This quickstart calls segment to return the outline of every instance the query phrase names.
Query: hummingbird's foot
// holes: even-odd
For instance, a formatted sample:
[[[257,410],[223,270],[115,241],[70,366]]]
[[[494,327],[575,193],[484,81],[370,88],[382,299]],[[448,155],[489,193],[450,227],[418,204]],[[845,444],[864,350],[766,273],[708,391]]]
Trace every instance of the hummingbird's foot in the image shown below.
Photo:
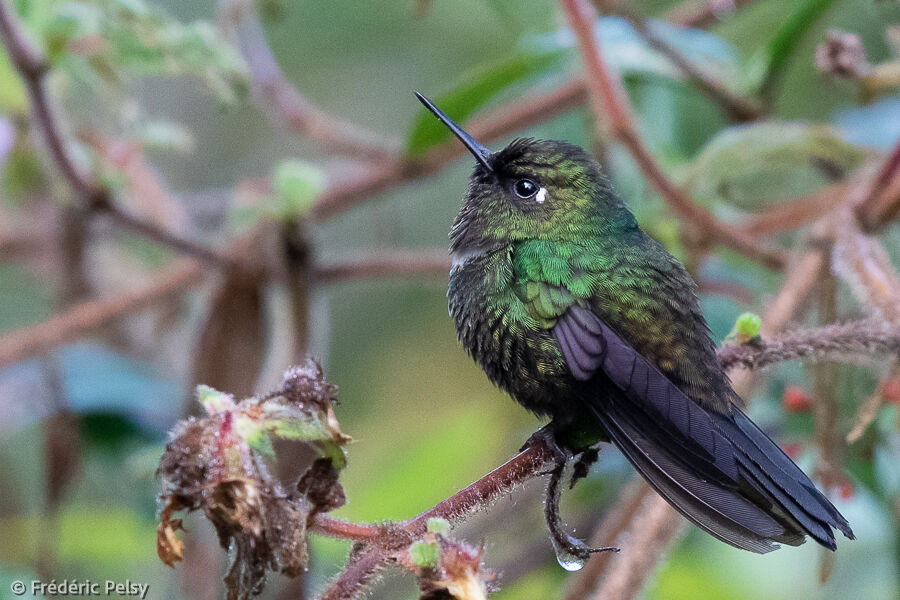
[[[569,569],[569,565],[582,563],[589,558],[591,554],[608,551],[619,552],[617,547],[603,547],[595,548],[588,545],[566,532],[559,513],[559,504],[561,493],[561,483],[567,462],[570,454],[556,446],[559,451],[555,460],[555,466],[549,473],[550,477],[548,483],[545,504],[545,515],[551,539],[559,561],[565,568]],[[572,557],[575,561],[571,561],[563,557]],[[584,459],[584,455],[580,461]]]

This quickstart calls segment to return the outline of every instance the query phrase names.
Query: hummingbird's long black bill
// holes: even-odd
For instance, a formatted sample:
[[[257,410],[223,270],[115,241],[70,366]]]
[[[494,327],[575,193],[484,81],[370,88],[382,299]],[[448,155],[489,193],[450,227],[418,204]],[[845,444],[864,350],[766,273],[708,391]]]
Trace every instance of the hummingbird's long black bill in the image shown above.
[[[453,133],[488,171],[493,172],[493,169],[489,161],[492,152],[487,148],[478,142],[470,135],[451,119],[432,102],[420,93],[415,92],[416,97],[446,126],[450,129]]]

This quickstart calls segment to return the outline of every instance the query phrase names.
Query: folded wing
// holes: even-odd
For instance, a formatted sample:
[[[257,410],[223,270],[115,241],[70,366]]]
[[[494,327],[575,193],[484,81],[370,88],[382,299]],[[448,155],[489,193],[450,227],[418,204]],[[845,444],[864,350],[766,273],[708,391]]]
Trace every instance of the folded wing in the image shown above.
[[[753,552],[764,553],[778,548],[776,542],[792,545],[803,544],[806,534],[832,551],[836,547],[833,527],[852,540],[853,534],[846,520],[769,437],[736,407],[725,413],[705,408],[686,395],[653,364],[637,352],[588,308],[573,304],[558,319],[552,331],[574,378],[585,383],[587,400],[610,437],[651,486],[688,519],[722,541]]]

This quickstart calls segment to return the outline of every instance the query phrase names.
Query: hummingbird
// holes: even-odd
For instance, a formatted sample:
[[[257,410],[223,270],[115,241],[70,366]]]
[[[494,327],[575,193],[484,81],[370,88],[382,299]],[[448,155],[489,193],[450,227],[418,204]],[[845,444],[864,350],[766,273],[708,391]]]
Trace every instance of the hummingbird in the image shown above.
[[[836,550],[834,528],[854,540],[849,523],[791,459],[742,411],[743,403],[717,360],[710,329],[699,307],[697,285],[681,263],[644,231],[611,186],[599,163],[579,146],[556,140],[517,139],[496,153],[481,145],[423,95],[415,95],[463,144],[477,160],[464,199],[450,232],[449,310],[462,345],[492,381],[533,414],[551,418],[549,427],[557,447],[573,446],[569,432],[595,431],[594,440],[612,442],[656,492],[692,523],[728,545],[762,554],[786,545],[799,546],[808,536],[829,550]]]

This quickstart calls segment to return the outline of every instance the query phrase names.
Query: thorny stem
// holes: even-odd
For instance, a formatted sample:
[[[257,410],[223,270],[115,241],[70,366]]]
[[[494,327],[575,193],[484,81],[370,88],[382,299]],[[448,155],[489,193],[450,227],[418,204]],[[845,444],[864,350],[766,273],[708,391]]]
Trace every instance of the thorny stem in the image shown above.
[[[868,321],[832,324],[809,329],[799,330],[765,338],[758,344],[724,345],[717,350],[717,358],[724,369],[759,369],[771,364],[792,360],[838,360],[842,358],[876,353],[889,355],[900,351],[900,327]]]
[[[321,513],[315,514],[310,525],[310,531],[324,536],[342,539],[346,539],[358,541],[375,540],[383,538],[387,527],[383,526],[365,523],[355,523],[331,518]]]
[[[373,547],[363,554],[356,560],[351,561],[345,568],[332,582],[319,598],[319,600],[348,600],[352,598],[356,598],[358,594],[382,568],[390,562],[390,556],[378,547]]]
[[[593,24],[595,12],[587,0],[561,0],[562,6],[575,33],[582,56],[593,110],[598,123],[607,123],[613,136],[627,148],[645,176],[657,190],[670,207],[681,217],[719,242],[771,268],[780,268],[785,264],[782,254],[762,247],[756,239],[738,228],[721,222],[709,211],[693,202],[670,180],[638,134],[621,81],[612,74],[602,54],[600,45],[594,34]]]
[[[443,249],[431,250],[408,250],[380,251],[364,256],[353,257],[337,261],[319,264],[313,272],[317,282],[330,283],[368,278],[409,275],[433,275],[445,277],[450,269],[450,262],[447,251]]]

